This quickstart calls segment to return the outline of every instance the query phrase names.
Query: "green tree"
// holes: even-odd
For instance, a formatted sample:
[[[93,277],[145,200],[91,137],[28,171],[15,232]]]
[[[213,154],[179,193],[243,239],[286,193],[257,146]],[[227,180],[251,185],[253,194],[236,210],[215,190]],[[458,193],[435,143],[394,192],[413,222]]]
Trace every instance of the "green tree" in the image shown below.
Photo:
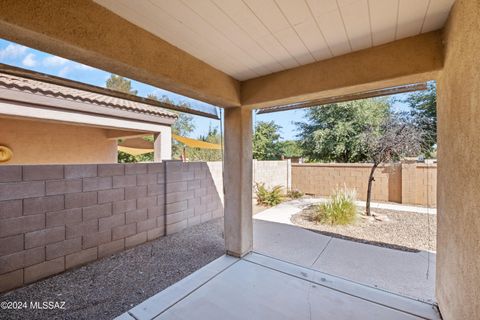
[[[111,74],[110,79],[109,77],[106,81],[106,88],[126,93],[134,95],[137,95],[137,90],[133,90],[131,85],[131,81],[121,76]]]
[[[280,135],[279,131],[282,127],[271,121],[270,122],[258,121],[255,127],[255,132],[253,138],[253,158],[259,160],[275,160],[280,159],[282,152],[282,145],[280,141]]]
[[[297,157],[301,157],[302,155],[302,150],[298,142],[299,141],[291,140],[288,140],[281,142],[281,151],[282,155],[288,158]]]
[[[370,128],[374,132],[378,132],[382,123],[389,113],[390,107],[390,103],[388,99],[384,98],[372,98],[347,102],[330,104],[323,106],[319,106],[308,109],[305,117],[307,122],[297,122],[299,143],[305,157],[310,161],[333,162],[363,162],[368,160],[367,149],[361,135],[365,128]]]
[[[435,82],[429,82],[427,86],[427,90],[414,92],[408,95],[406,99],[402,100],[411,108],[411,115],[414,119],[415,123],[425,134],[425,145],[423,151],[427,157],[432,156],[435,151],[437,143],[437,109],[436,111],[437,102],[436,87]]]

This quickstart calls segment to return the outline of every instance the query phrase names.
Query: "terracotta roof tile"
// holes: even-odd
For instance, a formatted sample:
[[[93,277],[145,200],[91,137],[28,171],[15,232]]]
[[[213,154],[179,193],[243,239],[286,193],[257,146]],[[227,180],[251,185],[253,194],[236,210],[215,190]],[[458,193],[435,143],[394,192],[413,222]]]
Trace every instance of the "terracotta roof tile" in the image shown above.
[[[3,88],[25,92],[79,102],[107,107],[122,110],[167,118],[177,118],[176,114],[157,107],[141,103],[100,94],[82,90],[67,87],[8,74],[0,73],[0,88]]]

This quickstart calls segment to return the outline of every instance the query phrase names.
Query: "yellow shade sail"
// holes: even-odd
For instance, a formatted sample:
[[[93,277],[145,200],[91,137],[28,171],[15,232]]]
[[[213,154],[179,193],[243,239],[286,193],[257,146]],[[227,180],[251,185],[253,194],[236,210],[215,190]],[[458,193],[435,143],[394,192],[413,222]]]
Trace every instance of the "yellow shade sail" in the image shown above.
[[[221,150],[221,145],[193,139],[173,134],[172,137],[179,142],[183,143],[184,144],[189,147],[195,148],[206,149]]]
[[[118,144],[118,151],[124,152],[133,156],[136,156],[148,153],[154,152],[153,142],[144,140],[143,138],[134,138],[130,139],[127,139]],[[194,148],[206,149],[217,150],[221,150],[221,145],[193,139],[173,134],[172,136],[175,140],[184,144],[189,147]]]

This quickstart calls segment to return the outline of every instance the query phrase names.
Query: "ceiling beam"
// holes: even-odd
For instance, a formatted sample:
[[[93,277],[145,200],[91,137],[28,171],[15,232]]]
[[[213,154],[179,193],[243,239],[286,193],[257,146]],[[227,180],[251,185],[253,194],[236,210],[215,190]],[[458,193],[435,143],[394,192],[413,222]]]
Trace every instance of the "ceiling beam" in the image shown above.
[[[1,5],[0,16],[0,37],[46,52],[149,84],[222,107],[240,106],[239,82],[233,78],[126,20],[90,0],[67,1],[63,0],[4,0]]]
[[[438,73],[443,68],[443,48],[441,31],[432,32],[396,41],[383,45],[306,65],[245,81],[241,85],[241,94],[242,106],[254,108],[262,108],[287,105],[306,101],[330,98],[385,88],[426,81],[435,79]]]

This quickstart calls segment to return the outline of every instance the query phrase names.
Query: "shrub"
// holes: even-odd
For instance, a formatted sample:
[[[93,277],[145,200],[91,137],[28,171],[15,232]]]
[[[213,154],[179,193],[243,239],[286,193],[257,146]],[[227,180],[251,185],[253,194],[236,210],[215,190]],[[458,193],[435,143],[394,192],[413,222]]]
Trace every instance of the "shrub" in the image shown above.
[[[297,189],[293,189],[293,190],[288,191],[287,196],[292,199],[298,199],[304,196],[304,193]]]
[[[345,188],[341,189],[337,189],[331,197],[331,199],[327,202],[316,206],[314,213],[314,218],[317,222],[324,223],[339,225],[344,225],[349,224],[354,222],[356,218],[357,209],[355,204],[356,192],[354,191],[350,191]]]
[[[266,187],[264,183],[256,183],[255,186],[255,191],[257,199],[257,204],[268,206],[274,206],[282,202],[283,198],[282,187],[280,186],[274,186],[274,187],[270,189]]]

